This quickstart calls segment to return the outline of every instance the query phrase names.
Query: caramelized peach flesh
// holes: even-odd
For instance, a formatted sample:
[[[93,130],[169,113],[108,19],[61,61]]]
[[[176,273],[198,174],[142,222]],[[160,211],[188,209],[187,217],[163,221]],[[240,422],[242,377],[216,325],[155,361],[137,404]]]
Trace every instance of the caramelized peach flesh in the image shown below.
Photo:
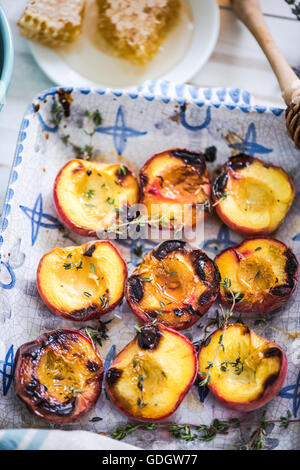
[[[140,172],[140,179],[143,193],[142,202],[147,208],[148,214],[151,219],[155,220],[163,218],[164,224],[162,225],[176,230],[181,227],[190,228],[201,222],[205,217],[206,211],[209,207],[211,192],[211,186],[208,172],[205,161],[204,155],[182,149],[172,149],[153,156],[146,162]],[[205,202],[208,206],[204,206]]]
[[[213,189],[213,197],[216,210],[220,218],[232,229],[244,234],[263,235],[271,234],[284,219],[294,199],[294,187],[288,175],[282,168],[264,163],[256,158],[242,154],[231,158],[224,166],[223,170],[214,182]]]
[[[118,250],[110,241],[94,241],[82,245],[55,249],[44,255],[39,264],[37,272],[37,285],[41,296],[47,306],[56,314],[73,321],[84,321],[99,317],[110,311],[120,303],[123,297],[124,286],[127,276],[127,267],[125,262]]]
[[[144,260],[127,280],[125,291],[125,295],[131,309],[144,323],[157,319],[159,322],[178,330],[190,327],[208,310],[218,295],[219,289],[219,273],[214,263],[205,253],[198,249],[193,250],[186,242],[178,240],[172,240],[163,242],[146,256]]]
[[[232,299],[232,295],[223,283],[226,278],[230,283],[230,289],[235,294],[239,293],[235,307],[235,311],[264,314],[278,308],[287,302],[293,293],[297,285],[299,266],[296,258],[292,250],[283,243],[277,240],[266,237],[259,238],[258,237],[243,241],[240,245],[225,250],[215,258],[215,262],[219,269],[221,277],[220,297],[223,303],[231,305]]]
[[[141,328],[136,336],[118,355],[108,370],[105,377],[106,389],[113,403],[124,413],[134,419],[145,421],[159,421],[171,415],[177,408],[193,384],[197,373],[197,355],[191,342],[184,336],[179,333],[160,324],[149,324]]]
[[[82,235],[89,236],[96,236],[97,231],[103,231],[119,220],[122,216],[127,217],[127,211],[129,207],[137,203],[139,199],[139,186],[136,178],[130,169],[120,164],[107,164],[95,161],[87,161],[75,159],[70,161],[61,169],[56,178],[54,186],[54,200],[58,214],[65,225],[72,230]]]
[[[287,371],[287,358],[281,347],[274,343],[259,336],[253,331],[241,324],[228,325],[226,330],[219,329],[211,334],[199,351],[199,376],[202,381],[207,373],[211,375],[208,386],[217,398],[229,407],[239,411],[251,411],[263,406],[278,394],[284,382]],[[219,345],[223,343],[224,349]]]
[[[15,370],[14,375],[16,392],[19,397],[27,406],[30,411],[39,417],[56,424],[64,424],[72,422],[91,409],[98,399],[101,392],[103,371],[104,371],[103,363],[99,355],[94,349],[90,340],[83,334],[75,330],[62,329],[45,333],[34,341],[22,345],[18,350],[15,361]]]

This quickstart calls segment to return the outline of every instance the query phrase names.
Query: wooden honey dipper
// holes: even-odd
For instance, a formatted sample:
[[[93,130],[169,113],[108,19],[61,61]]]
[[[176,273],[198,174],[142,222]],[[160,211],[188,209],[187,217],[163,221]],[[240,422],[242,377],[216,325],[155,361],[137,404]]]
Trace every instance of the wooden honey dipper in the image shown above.
[[[286,125],[291,138],[294,142],[296,146],[300,149],[300,80],[289,65],[276,44],[268,28],[259,4],[259,0],[230,0],[234,11],[239,18],[254,36],[267,58],[277,78],[282,94],[282,96],[287,106],[285,115],[286,119]]]

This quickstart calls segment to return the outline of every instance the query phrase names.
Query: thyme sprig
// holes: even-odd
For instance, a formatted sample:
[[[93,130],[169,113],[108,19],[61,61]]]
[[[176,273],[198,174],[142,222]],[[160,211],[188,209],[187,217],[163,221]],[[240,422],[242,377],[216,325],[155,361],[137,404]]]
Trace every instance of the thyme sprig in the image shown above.
[[[121,229],[123,228],[127,228],[132,225],[138,227],[144,227],[149,224],[157,228],[166,227],[170,225],[174,228],[175,219],[170,218],[167,216],[155,216],[152,218],[147,215],[141,215],[136,218],[130,221],[123,222],[119,222],[115,224],[108,228],[104,229],[104,233],[113,233],[119,235],[123,233]],[[176,231],[181,229],[183,224],[179,224],[181,228],[177,228]]]
[[[291,419],[292,413],[287,409],[286,416],[282,416],[278,419],[266,419],[264,411],[262,415],[256,429],[251,433],[249,442],[245,445],[241,447],[241,450],[261,450],[265,448],[265,438],[267,434],[267,425],[272,423],[275,424],[279,424],[281,428],[287,429],[291,423],[299,423],[300,419]]]
[[[93,347],[94,350],[98,349],[99,346],[102,347],[103,341],[107,340],[109,338],[107,325],[112,322],[113,318],[112,320],[104,321],[98,320],[98,324],[96,328],[89,326],[85,326],[87,327],[80,328],[80,331],[83,331],[88,337],[92,343]]]
[[[73,397],[76,397],[77,395],[78,394],[83,393],[83,390],[77,389],[76,390],[73,386],[69,386],[69,390],[71,391]]]
[[[218,199],[218,200],[213,203],[212,204],[210,200],[205,200],[204,203],[196,205],[201,209],[201,210],[211,212],[214,207],[226,199],[228,195],[227,191],[224,191]]]
[[[137,430],[137,429],[141,429],[149,431],[151,430],[155,430],[157,428],[157,424],[153,423],[148,423],[138,424],[128,423],[124,426],[118,426],[111,436],[115,439],[118,440],[123,440],[127,435],[131,434]]]
[[[224,341],[224,337],[230,318],[232,317],[236,302],[240,297],[240,293],[234,293],[231,288],[231,280],[226,278],[220,284],[224,289],[230,293],[232,300],[231,308],[224,311],[223,307],[220,305],[222,316],[218,323],[219,323],[218,328],[223,330],[219,338],[218,347],[213,359],[210,363],[209,361],[206,368],[207,372],[205,370],[199,373],[204,377],[199,383],[199,387],[205,386],[209,384],[211,379],[211,369],[212,369],[221,349],[225,352]]]
[[[210,441],[215,438],[219,434],[228,434],[230,427],[233,422],[229,421],[221,421],[217,419],[214,419],[211,425],[202,424],[199,426],[195,426],[195,427],[196,434],[192,434],[192,429],[194,426],[188,425],[179,425],[173,424],[169,426],[169,432],[175,437],[184,440],[188,442],[196,440],[206,441],[206,442]],[[234,425],[236,426],[236,421],[234,421]]]
[[[197,440],[208,442],[220,435],[228,435],[230,431],[241,427],[243,423],[239,418],[230,418],[223,421],[215,418],[210,425],[202,424],[198,425],[190,424],[179,424],[172,422],[150,423],[128,423],[123,426],[118,426],[111,435],[115,440],[122,440],[131,434],[138,430],[152,431],[159,429],[165,430],[173,437],[179,440],[190,442]],[[266,419],[264,412],[261,417],[256,429],[251,433],[249,442],[241,447],[240,450],[248,450],[263,449],[265,445],[264,440],[267,433],[267,425],[270,423],[279,424],[281,428],[285,429],[292,423],[299,423],[300,419],[291,419],[291,413],[288,409],[286,416],[282,416],[278,419]]]
[[[123,440],[127,435],[131,434],[139,429],[150,431],[158,429],[164,429],[171,435],[177,439],[183,440],[189,442],[196,440],[209,441],[215,438],[219,434],[228,434],[230,427],[236,427],[240,425],[240,421],[234,418],[227,421],[221,421],[217,419],[214,419],[210,426],[203,424],[199,425],[183,424],[177,424],[173,422],[157,423],[146,423],[140,424],[128,423],[124,426],[118,426],[111,436],[117,440]]]
[[[51,107],[51,115],[52,113],[51,123],[58,127],[59,132],[61,140],[66,146],[70,146],[75,154],[76,158],[87,160],[89,160],[94,156],[93,137],[96,132],[97,128],[101,125],[102,121],[102,117],[100,111],[97,109],[93,112],[86,110],[84,114],[88,119],[89,130],[83,129],[84,133],[89,137],[89,143],[84,145],[85,146],[80,146],[72,142],[70,138],[70,135],[65,133],[61,122],[64,115],[64,110],[62,106],[58,103],[54,101]]]

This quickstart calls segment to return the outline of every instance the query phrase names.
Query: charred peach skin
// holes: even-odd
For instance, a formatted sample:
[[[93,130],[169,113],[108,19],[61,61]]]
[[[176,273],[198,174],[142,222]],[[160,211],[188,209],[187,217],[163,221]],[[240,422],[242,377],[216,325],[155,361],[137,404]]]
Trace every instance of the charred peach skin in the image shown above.
[[[287,371],[287,358],[281,347],[274,343],[259,336],[253,331],[241,324],[228,325],[226,330],[219,329],[212,333],[201,348],[198,355],[199,365],[199,376],[201,380],[206,377],[203,373],[207,374],[209,369],[210,378],[208,386],[215,396],[227,406],[241,412],[247,412],[252,411],[265,405],[278,394],[285,380]],[[224,349],[219,344],[222,333]],[[209,368],[209,364],[213,362],[213,366]]]
[[[268,235],[275,231],[278,226],[284,219],[294,199],[294,187],[288,175],[282,168],[265,163],[256,158],[242,154],[230,158],[223,168],[222,172],[216,179],[213,186],[213,198],[215,207],[218,214],[225,224],[235,231],[245,234],[254,235]]]
[[[90,339],[77,330],[62,329],[45,333],[34,341],[24,344],[18,349],[15,361],[14,379],[17,395],[27,406],[30,411],[39,417],[56,424],[64,424],[73,422],[92,408],[100,396],[102,385],[102,378],[104,369],[102,360],[99,355],[94,349]]]
[[[105,377],[106,389],[113,403],[124,413],[132,418],[143,421],[159,421],[166,418],[176,410],[194,382],[197,372],[197,357],[196,352],[192,344],[186,337],[175,331],[157,323],[145,325],[136,336],[118,355],[108,370]]]
[[[124,166],[117,164],[107,164],[95,161],[94,162],[75,159],[68,162],[59,172],[55,180],[54,189],[54,200],[58,214],[62,221],[68,228],[84,236],[96,236],[96,232],[101,231],[109,227],[119,219],[122,215],[127,216],[127,209],[138,202],[139,198],[139,186],[136,178],[130,169]]]
[[[254,238],[243,241],[240,245],[226,249],[215,258],[215,262],[219,269],[221,277],[220,295],[222,302],[230,306],[232,301],[232,296],[230,292],[223,284],[225,279],[230,281],[232,293],[240,293],[236,301],[235,310],[240,312],[264,314],[278,308],[287,302],[293,293],[297,285],[299,268],[297,260],[291,249],[281,242],[271,238],[264,237],[260,238]]]
[[[196,223],[201,223],[204,219],[206,213],[204,204],[207,203],[209,207],[211,192],[211,186],[208,171],[206,167],[205,158],[202,154],[182,149],[172,149],[153,156],[145,163],[140,172],[140,179],[142,187],[142,202],[146,207],[150,218],[155,220],[164,217],[164,222],[163,226],[170,226],[171,229],[178,229],[183,225],[185,229],[195,227]]]
[[[82,245],[55,249],[44,255],[39,264],[37,272],[37,284],[40,295],[47,306],[56,314],[73,321],[84,321],[99,317],[110,311],[120,303],[123,297],[124,286],[127,276],[127,267],[125,262],[118,250],[110,241],[94,241]]]
[[[205,253],[198,249],[193,250],[186,242],[178,240],[172,240],[163,242],[146,256],[144,260],[127,280],[125,291],[125,296],[133,313],[145,323],[156,319],[160,322],[177,330],[185,329],[193,325],[210,307],[218,295],[219,289],[219,273],[214,263]]]

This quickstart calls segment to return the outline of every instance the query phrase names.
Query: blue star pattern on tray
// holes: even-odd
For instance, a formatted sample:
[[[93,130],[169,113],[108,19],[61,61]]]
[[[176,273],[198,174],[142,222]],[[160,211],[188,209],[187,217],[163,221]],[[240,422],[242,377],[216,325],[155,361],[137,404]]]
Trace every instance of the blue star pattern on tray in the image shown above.
[[[271,153],[274,149],[268,148],[258,143],[257,144],[257,140],[256,129],[254,123],[250,123],[244,139],[242,142],[229,144],[229,147],[234,149],[252,156],[256,153],[263,154]]]
[[[182,106],[181,108],[180,115],[180,121],[183,126],[187,129],[191,131],[197,131],[201,130],[205,128],[210,124],[211,120],[211,109],[208,107],[206,111],[206,116],[202,123],[201,124],[193,125],[189,124],[186,119],[186,114],[185,110]]]
[[[105,387],[105,376],[108,369],[114,360],[116,356],[116,345],[112,345],[104,361],[104,371],[103,380],[102,384],[105,392],[106,399],[109,400],[110,400]]]
[[[2,384],[3,396],[7,395],[8,392],[13,379],[13,368],[14,358],[13,345],[11,345],[6,355],[4,360],[0,360],[0,373],[2,376]]]
[[[209,393],[209,388],[206,386],[199,387],[197,383],[198,393],[199,399],[201,403],[205,403],[204,402],[206,398]]]
[[[8,273],[10,279],[7,283],[7,281],[1,281],[1,278],[0,281],[0,287],[3,289],[11,289],[15,286],[16,278],[13,270],[9,263],[1,259],[1,253],[0,256],[0,274],[2,274],[4,268],[6,273]]]
[[[37,239],[40,227],[43,227],[49,229],[56,229],[61,227],[61,223],[57,219],[51,215],[43,212],[43,202],[41,192],[37,198],[34,205],[33,210],[25,206],[21,205],[19,207],[30,220],[31,222],[31,241],[33,247]]]
[[[292,239],[294,241],[300,241],[300,232],[296,234]]]
[[[58,130],[59,126],[56,124],[55,124],[51,126],[47,124],[39,111],[36,111],[35,107],[32,103],[32,105],[31,109],[32,113],[35,113],[42,127],[45,132],[56,133]],[[54,102],[58,103],[56,101],[56,100]]]
[[[300,406],[300,371],[299,373],[296,382],[296,383],[285,387],[280,390],[279,396],[283,398],[291,399],[293,404],[292,407],[293,412],[293,416],[296,417],[297,415],[298,410]]]
[[[124,151],[126,147],[127,138],[138,137],[148,134],[146,131],[139,131],[127,126],[126,123],[124,111],[124,106],[120,105],[117,112],[114,125],[112,126],[102,126],[95,128],[96,132],[112,136],[113,138],[114,146],[118,155],[121,155]]]

